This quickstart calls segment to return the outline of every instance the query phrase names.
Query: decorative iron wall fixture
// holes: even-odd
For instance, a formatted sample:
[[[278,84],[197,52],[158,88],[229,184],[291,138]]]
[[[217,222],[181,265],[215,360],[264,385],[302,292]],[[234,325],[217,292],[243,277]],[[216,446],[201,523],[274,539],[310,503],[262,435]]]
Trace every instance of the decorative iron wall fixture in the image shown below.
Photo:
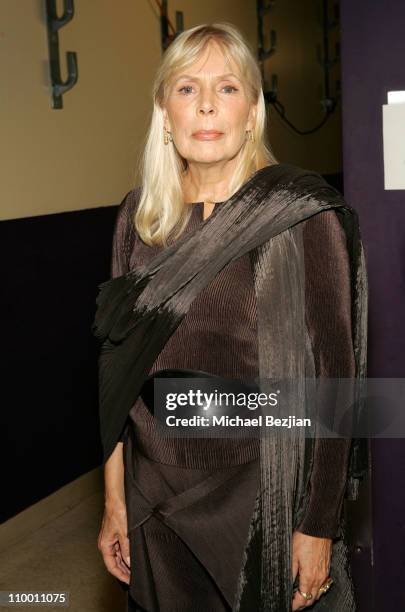
[[[323,68],[324,76],[324,96],[321,102],[326,110],[330,109],[333,111],[340,96],[340,80],[336,80],[336,97],[332,97],[330,93],[330,69],[340,61],[340,44],[336,41],[335,48],[335,56],[331,60],[329,53],[330,41],[329,32],[335,29],[339,26],[339,4],[334,4],[333,9],[333,19],[329,20],[329,13],[328,0],[322,0],[322,13],[319,17],[319,21],[321,21],[323,30],[323,42],[322,49],[320,45],[317,46],[317,55],[318,61]]]
[[[67,51],[66,56],[68,71],[68,76],[66,80],[62,82],[60,70],[59,42],[58,33],[59,29],[71,21],[74,15],[74,7],[73,0],[64,0],[63,7],[63,13],[61,17],[57,17],[56,0],[45,0],[46,19],[47,23],[49,56],[50,76],[52,95],[52,109],[63,109],[63,100],[62,96],[74,86],[78,79],[78,73],[77,56],[76,52]]]
[[[258,37],[258,58],[261,68],[263,76],[264,73],[264,62],[269,58],[273,56],[277,49],[277,35],[274,29],[270,29],[270,46],[266,49],[264,45],[264,40],[265,36],[264,29],[264,16],[271,11],[276,3],[275,0],[271,0],[266,2],[263,0],[257,0]],[[272,78],[271,89],[266,90],[266,101],[272,102],[277,100],[277,74],[273,73]]]
[[[318,45],[316,49],[317,58],[323,69],[323,96],[321,101],[324,111],[323,119],[313,128],[306,130],[300,130],[289,121],[285,115],[285,108],[278,98],[277,84],[278,80],[277,74],[272,74],[271,88],[265,88],[264,95],[266,102],[272,105],[284,122],[296,133],[300,135],[312,134],[321,128],[333,113],[340,98],[340,80],[335,80],[336,92],[335,98],[331,94],[331,76],[330,69],[340,61],[339,43],[335,47],[335,56],[332,60],[329,55],[330,39],[329,33],[339,25],[339,3],[333,2],[333,20],[329,19],[329,0],[322,0],[319,9],[319,20],[322,25],[323,36],[322,47]],[[275,54],[277,50],[277,36],[275,30],[270,29],[270,48],[264,48],[264,16],[275,8],[277,4],[276,0],[257,0],[258,38],[258,58],[264,82],[264,62]]]
[[[168,4],[167,0],[162,0],[161,3],[157,0],[156,1],[160,11],[161,40],[161,44],[162,52],[164,52],[170,44],[176,38],[178,34],[184,30],[184,26],[183,11],[176,11],[175,15],[176,17],[176,28],[175,30],[167,16],[168,10]],[[169,28],[172,31],[169,34]]]

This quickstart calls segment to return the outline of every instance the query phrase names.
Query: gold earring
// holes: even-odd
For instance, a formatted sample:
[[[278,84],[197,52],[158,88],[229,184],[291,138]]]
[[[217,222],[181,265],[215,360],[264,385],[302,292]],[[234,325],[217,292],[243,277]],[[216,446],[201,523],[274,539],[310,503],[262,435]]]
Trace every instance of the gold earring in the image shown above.
[[[249,141],[254,142],[254,135],[252,130],[246,130],[246,139]]]
[[[164,127],[164,144],[167,145],[171,142],[173,141],[171,132],[169,131]]]

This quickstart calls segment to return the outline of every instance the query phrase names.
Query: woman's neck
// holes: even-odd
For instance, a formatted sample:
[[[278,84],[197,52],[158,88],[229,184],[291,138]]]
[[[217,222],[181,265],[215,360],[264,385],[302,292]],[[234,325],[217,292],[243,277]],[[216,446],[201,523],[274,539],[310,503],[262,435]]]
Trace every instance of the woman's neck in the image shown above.
[[[226,200],[228,196],[229,185],[232,175],[229,165],[214,166],[201,171],[201,167],[189,166],[183,176],[183,193],[184,201],[189,203],[202,202],[209,204]]]

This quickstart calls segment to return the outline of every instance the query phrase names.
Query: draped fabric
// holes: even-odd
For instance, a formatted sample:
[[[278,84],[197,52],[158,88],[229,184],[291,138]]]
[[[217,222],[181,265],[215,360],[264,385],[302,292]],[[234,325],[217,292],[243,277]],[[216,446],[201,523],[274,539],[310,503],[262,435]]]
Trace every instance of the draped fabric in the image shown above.
[[[294,415],[306,415],[306,378],[314,377],[314,360],[304,316],[303,248],[300,221],[329,208],[334,208],[346,233],[351,268],[353,339],[357,378],[365,377],[366,367],[367,283],[364,257],[356,212],[318,174],[287,164],[278,164],[258,170],[233,196],[214,211],[204,224],[157,255],[148,265],[102,284],[97,302],[98,306],[93,331],[102,343],[99,362],[100,382],[100,420],[105,462],[115,446],[128,414],[155,359],[186,313],[195,296],[228,262],[250,251],[254,252],[254,276],[257,301],[260,375],[263,380],[280,377],[298,381],[293,390]],[[277,611],[290,609],[292,593],[291,560],[291,539],[293,530],[300,522],[308,505],[309,495],[308,487],[313,463],[313,439],[298,433],[287,438],[279,434],[262,437],[260,445],[260,485],[248,535],[235,605],[235,612],[253,610]],[[337,611],[354,609],[344,546],[340,539],[333,544],[331,574],[341,577],[328,595],[317,602],[317,608]],[[366,439],[353,440],[348,476],[347,497],[357,499],[359,481],[367,469]]]

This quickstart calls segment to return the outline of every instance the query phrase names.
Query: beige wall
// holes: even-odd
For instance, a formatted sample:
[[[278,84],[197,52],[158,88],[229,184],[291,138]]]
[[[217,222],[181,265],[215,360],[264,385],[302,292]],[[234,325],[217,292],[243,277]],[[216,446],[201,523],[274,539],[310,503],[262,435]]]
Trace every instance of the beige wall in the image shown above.
[[[1,219],[9,219],[116,204],[137,181],[136,166],[150,116],[152,78],[161,55],[159,18],[156,4],[150,0],[75,0],[75,18],[59,32],[62,74],[65,78],[65,52],[70,50],[78,53],[79,81],[64,97],[64,109],[54,110],[50,106],[47,37],[42,0],[0,0],[0,77],[2,85],[0,98],[1,146]],[[309,56],[305,64],[300,60],[302,50],[313,54],[313,42],[308,40],[314,31],[313,25],[292,27],[289,18],[290,12],[284,5],[292,2],[278,3],[280,55],[274,57],[274,69],[279,73],[281,97],[290,115],[299,125],[310,126],[319,119],[316,87],[321,81],[321,73]],[[331,141],[338,128],[335,118],[320,134],[303,138],[290,134],[271,110],[271,142],[279,159],[329,172],[338,170],[339,152],[336,147],[324,144]],[[239,27],[256,49],[256,0],[169,0],[170,18],[175,24],[175,10],[183,10],[185,29],[206,21],[227,20]],[[304,95],[304,83],[308,83],[308,95]],[[306,6],[303,17],[309,12]]]
[[[144,0],[75,0],[75,18],[59,32],[60,51],[76,51],[78,55],[79,80],[75,87],[64,96],[64,109],[51,110],[48,86],[48,52],[42,0],[0,0],[1,84],[0,107],[1,133],[1,219],[17,218],[118,203],[137,180],[135,169],[150,114],[152,77],[161,55],[160,26],[156,3]],[[184,10],[185,29],[205,20],[227,18],[243,29],[251,37],[255,32],[255,3],[244,0],[204,0],[204,2],[169,2],[170,16],[174,24],[174,10]],[[67,76],[63,59],[63,77]]]

